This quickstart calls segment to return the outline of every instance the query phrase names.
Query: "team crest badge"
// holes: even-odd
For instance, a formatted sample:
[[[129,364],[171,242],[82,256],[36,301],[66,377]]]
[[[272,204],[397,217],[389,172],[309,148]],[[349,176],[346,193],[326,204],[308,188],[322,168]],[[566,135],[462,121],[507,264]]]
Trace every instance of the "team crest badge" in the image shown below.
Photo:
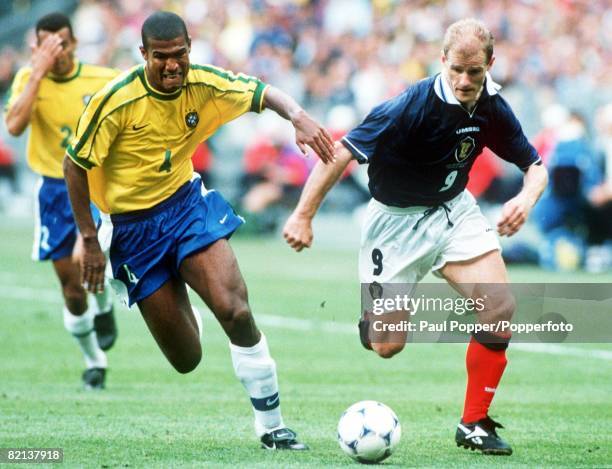
[[[470,156],[474,150],[476,146],[475,141],[473,137],[467,136],[459,142],[458,146],[455,150],[455,155],[457,162],[462,162]]]
[[[92,96],[91,94],[87,94],[89,95],[84,95],[82,98],[83,104],[86,105],[88,104]]]
[[[185,121],[186,125],[190,128],[195,128],[197,125],[199,121],[199,117],[197,112],[196,111],[192,111],[185,115]]]

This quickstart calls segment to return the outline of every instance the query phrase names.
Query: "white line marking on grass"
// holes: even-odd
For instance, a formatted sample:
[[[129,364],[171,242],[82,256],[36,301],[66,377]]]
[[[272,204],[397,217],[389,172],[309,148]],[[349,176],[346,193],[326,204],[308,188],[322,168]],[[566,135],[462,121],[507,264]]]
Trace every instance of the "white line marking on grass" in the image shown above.
[[[358,333],[357,326],[352,324],[332,321],[320,321],[284,316],[265,314],[255,314],[257,323],[264,326],[295,331],[312,332],[320,332],[351,335]],[[584,358],[593,358],[612,361],[612,350],[586,349],[558,344],[532,343],[511,343],[511,349],[523,352],[546,354],[560,356],[570,356]],[[58,304],[62,303],[60,291],[37,289],[23,287],[0,285],[0,297],[18,300],[53,303]]]
[[[353,324],[333,322],[328,321],[324,321],[320,323],[320,330],[330,333],[342,333],[354,335],[358,333],[358,328],[357,323]]]
[[[7,284],[14,284],[18,282],[23,278],[23,274],[19,274],[14,272],[6,271],[0,271],[0,282]],[[28,272],[28,280],[35,280],[41,283],[48,282],[48,276],[39,272],[33,274]],[[36,264],[33,261],[32,264]]]
[[[258,324],[260,324],[271,327],[301,331],[321,331],[329,333],[357,334],[357,324],[353,325],[346,323],[342,323],[330,321],[319,321],[274,315],[262,314],[256,314],[255,318]]]
[[[20,300],[38,302],[57,303],[62,304],[62,299],[61,293],[58,287],[58,291],[53,290],[35,289],[27,287],[0,285],[0,297],[6,299]]]
[[[262,314],[257,314],[255,317],[257,323],[276,328],[286,329],[300,331],[311,331],[315,330],[315,326],[314,322],[310,320],[297,318]]]

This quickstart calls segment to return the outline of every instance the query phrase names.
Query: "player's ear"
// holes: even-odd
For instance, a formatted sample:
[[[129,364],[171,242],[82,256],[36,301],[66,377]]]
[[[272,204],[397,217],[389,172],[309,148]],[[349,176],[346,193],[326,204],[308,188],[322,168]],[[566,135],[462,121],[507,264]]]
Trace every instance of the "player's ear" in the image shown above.
[[[489,63],[487,65],[487,70],[489,70],[492,66],[494,62],[496,57],[494,56],[496,55],[492,55],[490,61],[489,59]]]
[[[444,51],[441,51],[441,60],[442,64],[446,64],[447,59],[445,54]]]
[[[145,61],[148,60],[148,54],[146,48],[142,45],[138,47],[140,48],[139,49],[143,58]]]
[[[189,36],[187,36],[187,42],[189,53],[191,50],[191,37]]]

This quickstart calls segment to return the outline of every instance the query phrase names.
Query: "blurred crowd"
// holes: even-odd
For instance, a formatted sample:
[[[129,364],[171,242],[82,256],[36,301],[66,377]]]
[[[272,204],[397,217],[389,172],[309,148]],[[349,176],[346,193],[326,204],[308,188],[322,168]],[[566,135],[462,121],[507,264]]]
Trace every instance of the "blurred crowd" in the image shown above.
[[[463,17],[477,17],[490,27],[496,39],[493,78],[504,87],[503,96],[509,100],[529,136],[551,165],[575,165],[581,174],[575,193],[586,205],[610,201],[610,190],[593,195],[593,189],[612,186],[612,8],[608,0],[452,0],[81,0],[72,19],[78,43],[78,54],[84,61],[125,68],[142,61],[138,48],[142,21],[155,9],[169,9],[185,17],[192,40],[191,62],[208,63],[254,75],[286,91],[338,136],[357,123],[374,105],[399,93],[409,84],[439,71],[441,42],[446,26]],[[287,198],[292,202],[313,164],[300,158],[290,130],[266,122],[241,138],[240,150],[243,174],[239,190],[242,203],[250,212],[261,212]],[[516,188],[516,175],[495,160],[484,159],[480,178],[474,178],[472,189],[491,202],[499,202]],[[7,47],[1,50],[0,93],[7,91],[16,69],[28,60],[31,34],[20,51]],[[584,159],[569,161],[558,156],[568,135],[581,140]],[[215,176],[215,137],[208,148],[203,146],[198,171]],[[344,183],[353,186],[354,205],[365,198],[359,178],[347,173]],[[575,234],[575,225],[588,223],[565,215],[577,209],[564,207],[565,212],[557,218]],[[548,207],[540,227],[543,232],[555,228]],[[583,130],[567,134],[572,125]],[[584,242],[591,242],[591,235],[583,235]],[[606,236],[593,242],[606,243]]]

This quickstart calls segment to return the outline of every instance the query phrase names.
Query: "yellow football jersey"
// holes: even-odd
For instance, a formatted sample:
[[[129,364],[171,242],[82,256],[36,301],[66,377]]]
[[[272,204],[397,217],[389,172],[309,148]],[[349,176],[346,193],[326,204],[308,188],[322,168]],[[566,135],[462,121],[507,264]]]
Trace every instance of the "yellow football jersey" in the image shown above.
[[[27,146],[27,161],[32,170],[42,175],[57,178],[63,178],[62,164],[66,149],[72,137],[84,108],[90,98],[108,82],[119,74],[119,70],[85,64],[75,61],[75,66],[72,73],[64,77],[49,74],[42,79],[36,100],[33,107],[30,123],[31,128]],[[28,83],[32,70],[29,66],[20,69],[14,78],[6,108],[7,112],[16,101]]]
[[[249,111],[261,112],[266,85],[257,79],[241,74],[237,75],[213,66],[192,64],[182,88],[171,94],[162,93],[152,88],[148,82],[144,65],[134,67],[110,82],[91,99],[80,120],[77,131],[66,152],[75,163],[87,170],[97,167],[89,177],[90,191],[93,202],[104,212],[114,214],[150,208],[166,199],[191,178],[193,171],[191,157],[198,144],[211,136],[220,126]]]

